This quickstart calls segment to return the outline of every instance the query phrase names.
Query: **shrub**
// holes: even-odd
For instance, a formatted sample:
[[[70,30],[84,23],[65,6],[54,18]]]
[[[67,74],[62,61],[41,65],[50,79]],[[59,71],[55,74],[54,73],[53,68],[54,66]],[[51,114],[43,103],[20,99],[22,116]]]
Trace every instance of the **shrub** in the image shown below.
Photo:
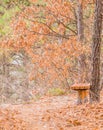
[[[47,95],[52,96],[58,96],[66,94],[65,93],[65,91],[63,89],[59,88],[52,88],[48,90]]]

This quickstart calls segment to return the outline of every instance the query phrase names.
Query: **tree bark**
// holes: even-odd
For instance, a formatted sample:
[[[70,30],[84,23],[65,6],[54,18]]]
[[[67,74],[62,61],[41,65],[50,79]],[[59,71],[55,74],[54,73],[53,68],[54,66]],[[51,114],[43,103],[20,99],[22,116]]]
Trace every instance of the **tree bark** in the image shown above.
[[[83,15],[83,10],[82,3],[79,3],[78,1],[77,10],[77,26],[78,36],[78,40],[83,46],[84,42],[84,30]],[[81,54],[79,57],[78,62],[78,82],[80,82],[84,83],[86,78],[85,76],[86,68],[86,63],[85,62],[86,58],[85,54]]]
[[[103,0],[96,0],[95,10],[94,19],[94,26],[93,30],[92,43],[92,68],[91,77],[91,81],[90,96],[90,100],[91,104],[93,102],[99,102],[100,100],[100,56],[101,42],[102,26],[102,21],[103,5]]]
[[[84,36],[84,29],[83,16],[83,12],[82,3],[81,5],[78,1],[77,10],[77,25],[78,37],[79,41],[83,42]]]

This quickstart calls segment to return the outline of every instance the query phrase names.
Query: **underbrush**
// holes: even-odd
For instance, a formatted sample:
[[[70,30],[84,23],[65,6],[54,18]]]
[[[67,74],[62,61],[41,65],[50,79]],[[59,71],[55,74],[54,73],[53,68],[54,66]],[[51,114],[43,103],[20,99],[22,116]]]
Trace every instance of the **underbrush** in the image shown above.
[[[60,88],[52,88],[48,90],[47,95],[50,96],[60,96],[66,94],[65,90],[64,90]]]

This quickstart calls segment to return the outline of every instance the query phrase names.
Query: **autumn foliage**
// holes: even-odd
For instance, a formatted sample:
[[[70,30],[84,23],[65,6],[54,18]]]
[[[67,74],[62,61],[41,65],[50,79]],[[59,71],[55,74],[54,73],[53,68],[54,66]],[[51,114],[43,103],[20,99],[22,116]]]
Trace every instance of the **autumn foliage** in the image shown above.
[[[36,76],[37,78],[43,81],[44,79],[50,84],[56,80],[62,81],[61,82],[65,85],[63,86],[68,86],[68,84],[67,80],[69,76],[72,80],[78,81],[78,69],[72,69],[77,63],[76,64],[79,55],[83,54],[84,52],[88,54],[89,52],[89,48],[88,44],[84,45],[78,41],[76,24],[76,20],[75,11],[77,4],[76,2],[67,2],[59,0],[55,1],[54,0],[48,1],[47,0],[40,4],[39,5],[37,1],[31,1],[31,5],[26,7],[20,6],[21,11],[17,13],[15,17],[12,19],[11,26],[13,33],[7,41],[3,41],[7,43],[5,44],[8,48],[12,48],[17,53],[23,51],[21,50],[25,51],[30,58],[33,65],[34,66],[31,73],[30,72],[29,79],[31,80],[35,80]],[[86,2],[80,1],[84,6]]]

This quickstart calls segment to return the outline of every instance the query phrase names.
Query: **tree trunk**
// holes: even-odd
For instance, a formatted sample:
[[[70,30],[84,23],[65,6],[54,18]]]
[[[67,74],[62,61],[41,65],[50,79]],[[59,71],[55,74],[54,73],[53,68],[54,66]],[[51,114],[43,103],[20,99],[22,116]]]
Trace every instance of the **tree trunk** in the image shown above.
[[[84,30],[83,15],[83,10],[82,3],[79,3],[78,1],[77,10],[77,26],[78,36],[78,40],[83,46],[84,40]],[[83,82],[81,83],[85,82],[86,76],[85,78],[86,66],[85,60],[86,58],[85,54],[81,54],[79,57],[78,64],[78,82]]]
[[[84,36],[84,30],[83,17],[83,9],[81,4],[79,3],[78,2],[77,11],[77,23],[78,37],[79,41],[83,42]]]
[[[95,10],[94,23],[93,33],[92,40],[93,44],[92,42],[92,67],[91,78],[92,76],[91,81],[90,96],[90,100],[91,104],[93,102],[99,102],[100,100],[100,55],[101,41],[102,25],[103,5],[103,1],[101,0],[96,0]]]
[[[2,59],[2,73],[4,77],[8,78],[9,76],[9,68],[8,63],[9,65],[8,58],[5,53],[6,52],[3,52]]]

